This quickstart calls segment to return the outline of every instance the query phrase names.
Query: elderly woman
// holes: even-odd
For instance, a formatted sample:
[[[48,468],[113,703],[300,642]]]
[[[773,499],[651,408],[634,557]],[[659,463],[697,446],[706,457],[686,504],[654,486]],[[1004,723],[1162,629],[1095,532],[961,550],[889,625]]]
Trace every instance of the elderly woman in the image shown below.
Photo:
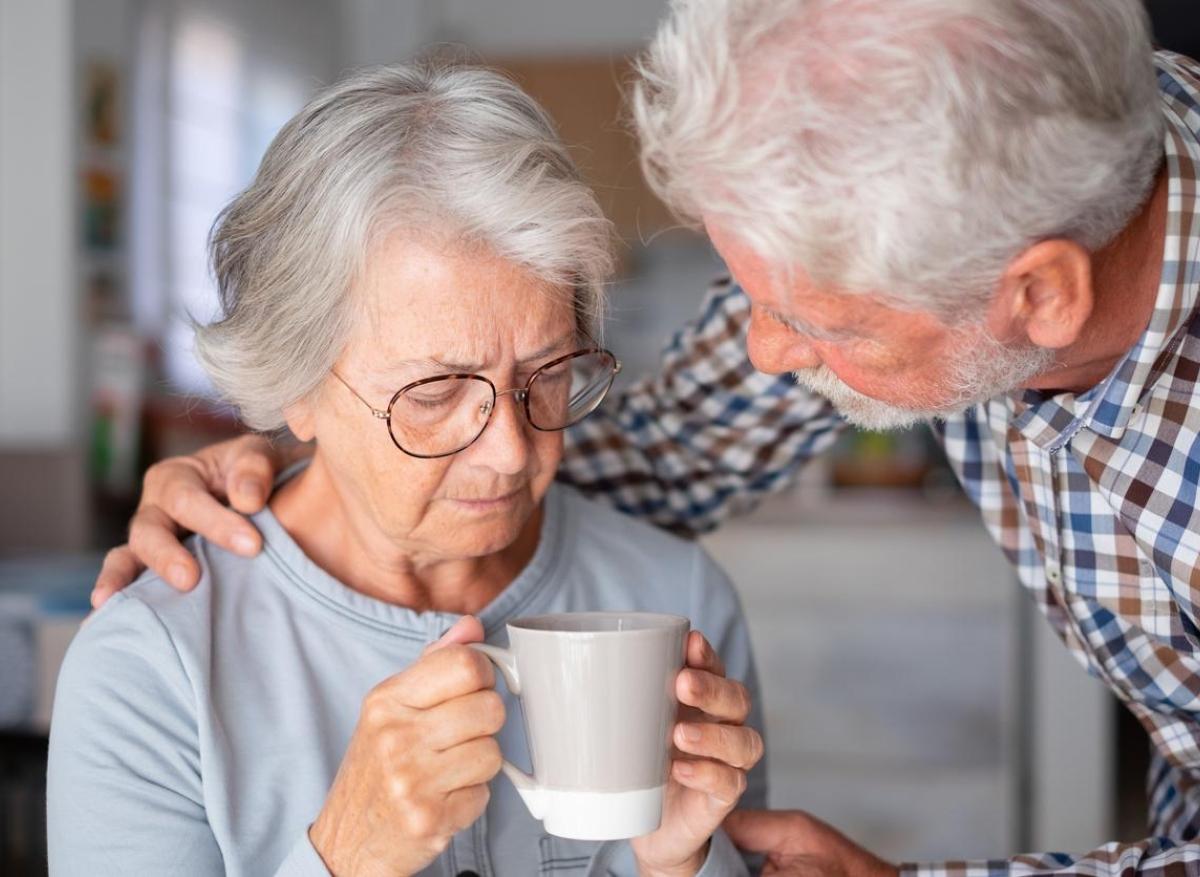
[[[676,875],[745,873],[746,866],[718,827],[742,794],[760,806],[765,796],[749,640],[733,590],[702,550],[553,486],[563,429],[589,414],[606,394],[619,365],[594,339],[609,260],[607,224],[541,110],[508,80],[480,70],[397,67],[364,72],[320,94],[277,135],[252,185],[227,208],[214,231],[213,253],[224,316],[197,331],[197,351],[217,386],[258,429],[286,427],[316,448],[309,464],[283,478],[268,507],[253,519],[265,538],[261,555],[246,560],[199,538],[191,546],[204,569],[200,587],[184,595],[149,575],[114,598],[81,630],[64,664],[55,707],[48,782],[50,863],[53,874],[533,875],[540,873]],[[662,826],[630,842],[591,843],[546,836],[506,780],[494,782],[503,753],[520,757],[527,748],[512,696],[495,692],[489,664],[464,642],[503,639],[505,622],[517,616],[589,609],[647,610],[687,615],[695,628],[676,687],[687,717],[678,724]]]

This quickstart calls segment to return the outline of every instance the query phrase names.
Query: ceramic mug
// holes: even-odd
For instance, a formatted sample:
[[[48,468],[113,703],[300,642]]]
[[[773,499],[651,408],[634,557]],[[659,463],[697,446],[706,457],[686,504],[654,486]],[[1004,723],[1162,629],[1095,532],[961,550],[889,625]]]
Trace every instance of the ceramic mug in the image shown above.
[[[533,816],[543,822],[547,833],[571,839],[606,840],[636,837],[656,830],[660,826],[671,751],[671,736],[676,717],[675,680],[685,661],[685,642],[691,623],[680,616],[633,612],[584,612],[545,615],[514,620],[507,625],[510,648],[472,644],[498,667],[510,690],[520,698],[533,770],[532,777],[505,760],[503,768]]]

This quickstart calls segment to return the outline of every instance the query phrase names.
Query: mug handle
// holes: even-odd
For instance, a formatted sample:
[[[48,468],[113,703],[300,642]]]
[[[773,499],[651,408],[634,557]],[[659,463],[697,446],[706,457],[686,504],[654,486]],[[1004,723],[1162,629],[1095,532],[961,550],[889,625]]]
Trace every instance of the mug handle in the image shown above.
[[[544,790],[535,779],[505,759],[502,764],[502,771],[510,780],[533,817],[539,820],[544,818],[546,806]],[[509,650],[481,643],[469,643],[469,647],[479,652],[489,659],[501,673],[509,690],[513,695],[520,696],[521,690],[515,655]]]

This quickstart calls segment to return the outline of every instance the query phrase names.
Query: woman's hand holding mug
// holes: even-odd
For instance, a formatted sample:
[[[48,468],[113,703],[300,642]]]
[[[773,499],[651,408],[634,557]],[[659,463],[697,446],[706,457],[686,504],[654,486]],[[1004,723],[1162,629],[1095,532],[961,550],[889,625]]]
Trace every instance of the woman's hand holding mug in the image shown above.
[[[494,689],[493,669],[484,656],[462,644],[483,639],[483,630],[476,618],[464,618],[412,666],[379,684],[364,699],[359,720],[324,806],[308,833],[313,844],[334,877],[416,874],[440,854],[455,833],[473,824],[489,801],[488,783],[499,772],[502,757],[494,736],[505,723],[504,703]]]
[[[659,830],[631,841],[642,877],[691,877],[699,871],[706,858],[709,839],[736,805],[746,787],[746,774],[763,756],[763,740],[755,729],[743,726],[751,710],[750,696],[742,683],[725,678],[725,668],[716,652],[701,634],[693,630],[687,639],[686,665],[676,678],[676,694],[681,706],[680,720],[674,728],[673,741],[676,749],[664,802],[662,823]]]

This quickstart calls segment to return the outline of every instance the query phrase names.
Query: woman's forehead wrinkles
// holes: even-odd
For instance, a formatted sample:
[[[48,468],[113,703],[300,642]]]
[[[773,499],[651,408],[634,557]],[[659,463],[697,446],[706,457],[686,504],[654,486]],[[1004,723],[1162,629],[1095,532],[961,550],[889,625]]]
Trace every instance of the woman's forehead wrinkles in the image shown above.
[[[413,356],[404,356],[397,351],[397,357],[387,357],[387,361],[378,363],[376,371],[386,375],[401,373],[406,377],[417,371],[428,372],[481,373],[513,360],[520,368],[535,367],[556,356],[568,353],[579,343],[574,329],[564,333],[557,333],[550,340],[535,347],[533,342],[515,351],[495,339],[490,343],[461,343],[433,350],[426,346],[426,351]]]

